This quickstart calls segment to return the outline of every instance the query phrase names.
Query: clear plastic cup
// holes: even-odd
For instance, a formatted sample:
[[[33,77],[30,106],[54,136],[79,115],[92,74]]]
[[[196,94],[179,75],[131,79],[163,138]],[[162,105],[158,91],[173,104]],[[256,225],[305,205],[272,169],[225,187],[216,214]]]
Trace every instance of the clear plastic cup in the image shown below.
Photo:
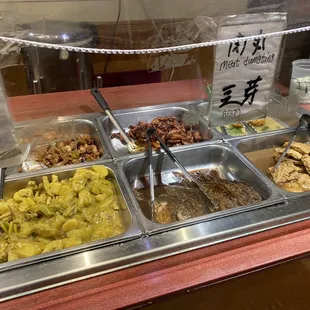
[[[295,106],[297,108],[301,104],[310,104],[310,59],[302,59],[300,60],[293,61],[292,66],[293,66],[290,86],[289,95],[289,100],[291,107]]]

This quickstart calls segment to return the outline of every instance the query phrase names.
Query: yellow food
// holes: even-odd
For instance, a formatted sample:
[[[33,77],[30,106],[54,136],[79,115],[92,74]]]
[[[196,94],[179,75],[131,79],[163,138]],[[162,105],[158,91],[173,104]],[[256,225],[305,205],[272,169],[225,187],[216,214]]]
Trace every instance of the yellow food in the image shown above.
[[[277,121],[270,117],[266,117],[265,119],[252,120],[247,123],[258,133],[266,132],[271,131],[282,129],[284,128],[284,126],[277,122]]]
[[[45,175],[39,185],[30,180],[27,187],[16,192],[11,199],[0,200],[0,262],[10,261],[66,248],[88,242],[107,238],[121,234],[125,230],[115,189],[113,183],[107,179],[108,171],[105,166],[94,166],[90,169],[78,169],[72,178],[60,181],[57,176],[53,174],[51,182]]]

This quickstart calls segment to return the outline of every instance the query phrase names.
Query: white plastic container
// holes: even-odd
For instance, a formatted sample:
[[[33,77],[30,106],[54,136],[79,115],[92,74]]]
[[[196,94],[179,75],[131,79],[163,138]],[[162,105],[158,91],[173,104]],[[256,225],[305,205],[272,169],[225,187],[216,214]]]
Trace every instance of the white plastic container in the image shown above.
[[[289,99],[290,105],[295,105],[297,108],[299,104],[310,104],[310,59],[303,59],[297,60],[292,63],[293,67],[291,79],[289,95]]]

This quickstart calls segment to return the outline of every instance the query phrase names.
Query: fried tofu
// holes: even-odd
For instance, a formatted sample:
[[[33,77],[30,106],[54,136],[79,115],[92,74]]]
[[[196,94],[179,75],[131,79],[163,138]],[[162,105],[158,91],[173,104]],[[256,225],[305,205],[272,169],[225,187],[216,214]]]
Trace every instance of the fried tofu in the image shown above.
[[[307,172],[310,174],[310,156],[308,155],[303,155],[302,159],[301,157],[301,162],[302,162]]]
[[[290,148],[287,152],[286,155],[288,157],[290,157],[297,160],[301,160],[301,159],[303,155],[300,153]],[[276,148],[275,150],[278,154],[282,155],[281,154],[284,152],[285,148]]]
[[[308,154],[310,154],[310,144],[307,143],[293,142],[291,145],[290,149],[292,149],[298,152],[303,155]],[[287,142],[282,145],[285,147],[288,145],[288,142]]]
[[[268,169],[275,183],[285,183],[293,180],[297,180],[297,177],[298,173],[296,170],[296,166],[290,161],[283,161],[275,171],[274,172],[274,167],[272,167]]]

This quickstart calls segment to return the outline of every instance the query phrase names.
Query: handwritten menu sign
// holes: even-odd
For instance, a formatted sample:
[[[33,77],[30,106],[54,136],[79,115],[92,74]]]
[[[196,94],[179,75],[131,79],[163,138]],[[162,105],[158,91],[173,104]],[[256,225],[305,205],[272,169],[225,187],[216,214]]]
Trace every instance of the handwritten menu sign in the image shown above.
[[[264,37],[249,40],[241,39],[250,36],[261,35],[265,33],[275,32],[283,30],[286,25],[286,15],[282,13],[249,14],[227,17],[220,25],[218,29],[218,40],[240,38],[240,41],[235,41],[229,44],[218,45],[216,48],[216,55],[213,80],[211,106],[211,123],[214,125],[222,125],[239,121],[261,118],[267,115],[270,92],[273,85],[274,76],[281,44],[282,36]]]

